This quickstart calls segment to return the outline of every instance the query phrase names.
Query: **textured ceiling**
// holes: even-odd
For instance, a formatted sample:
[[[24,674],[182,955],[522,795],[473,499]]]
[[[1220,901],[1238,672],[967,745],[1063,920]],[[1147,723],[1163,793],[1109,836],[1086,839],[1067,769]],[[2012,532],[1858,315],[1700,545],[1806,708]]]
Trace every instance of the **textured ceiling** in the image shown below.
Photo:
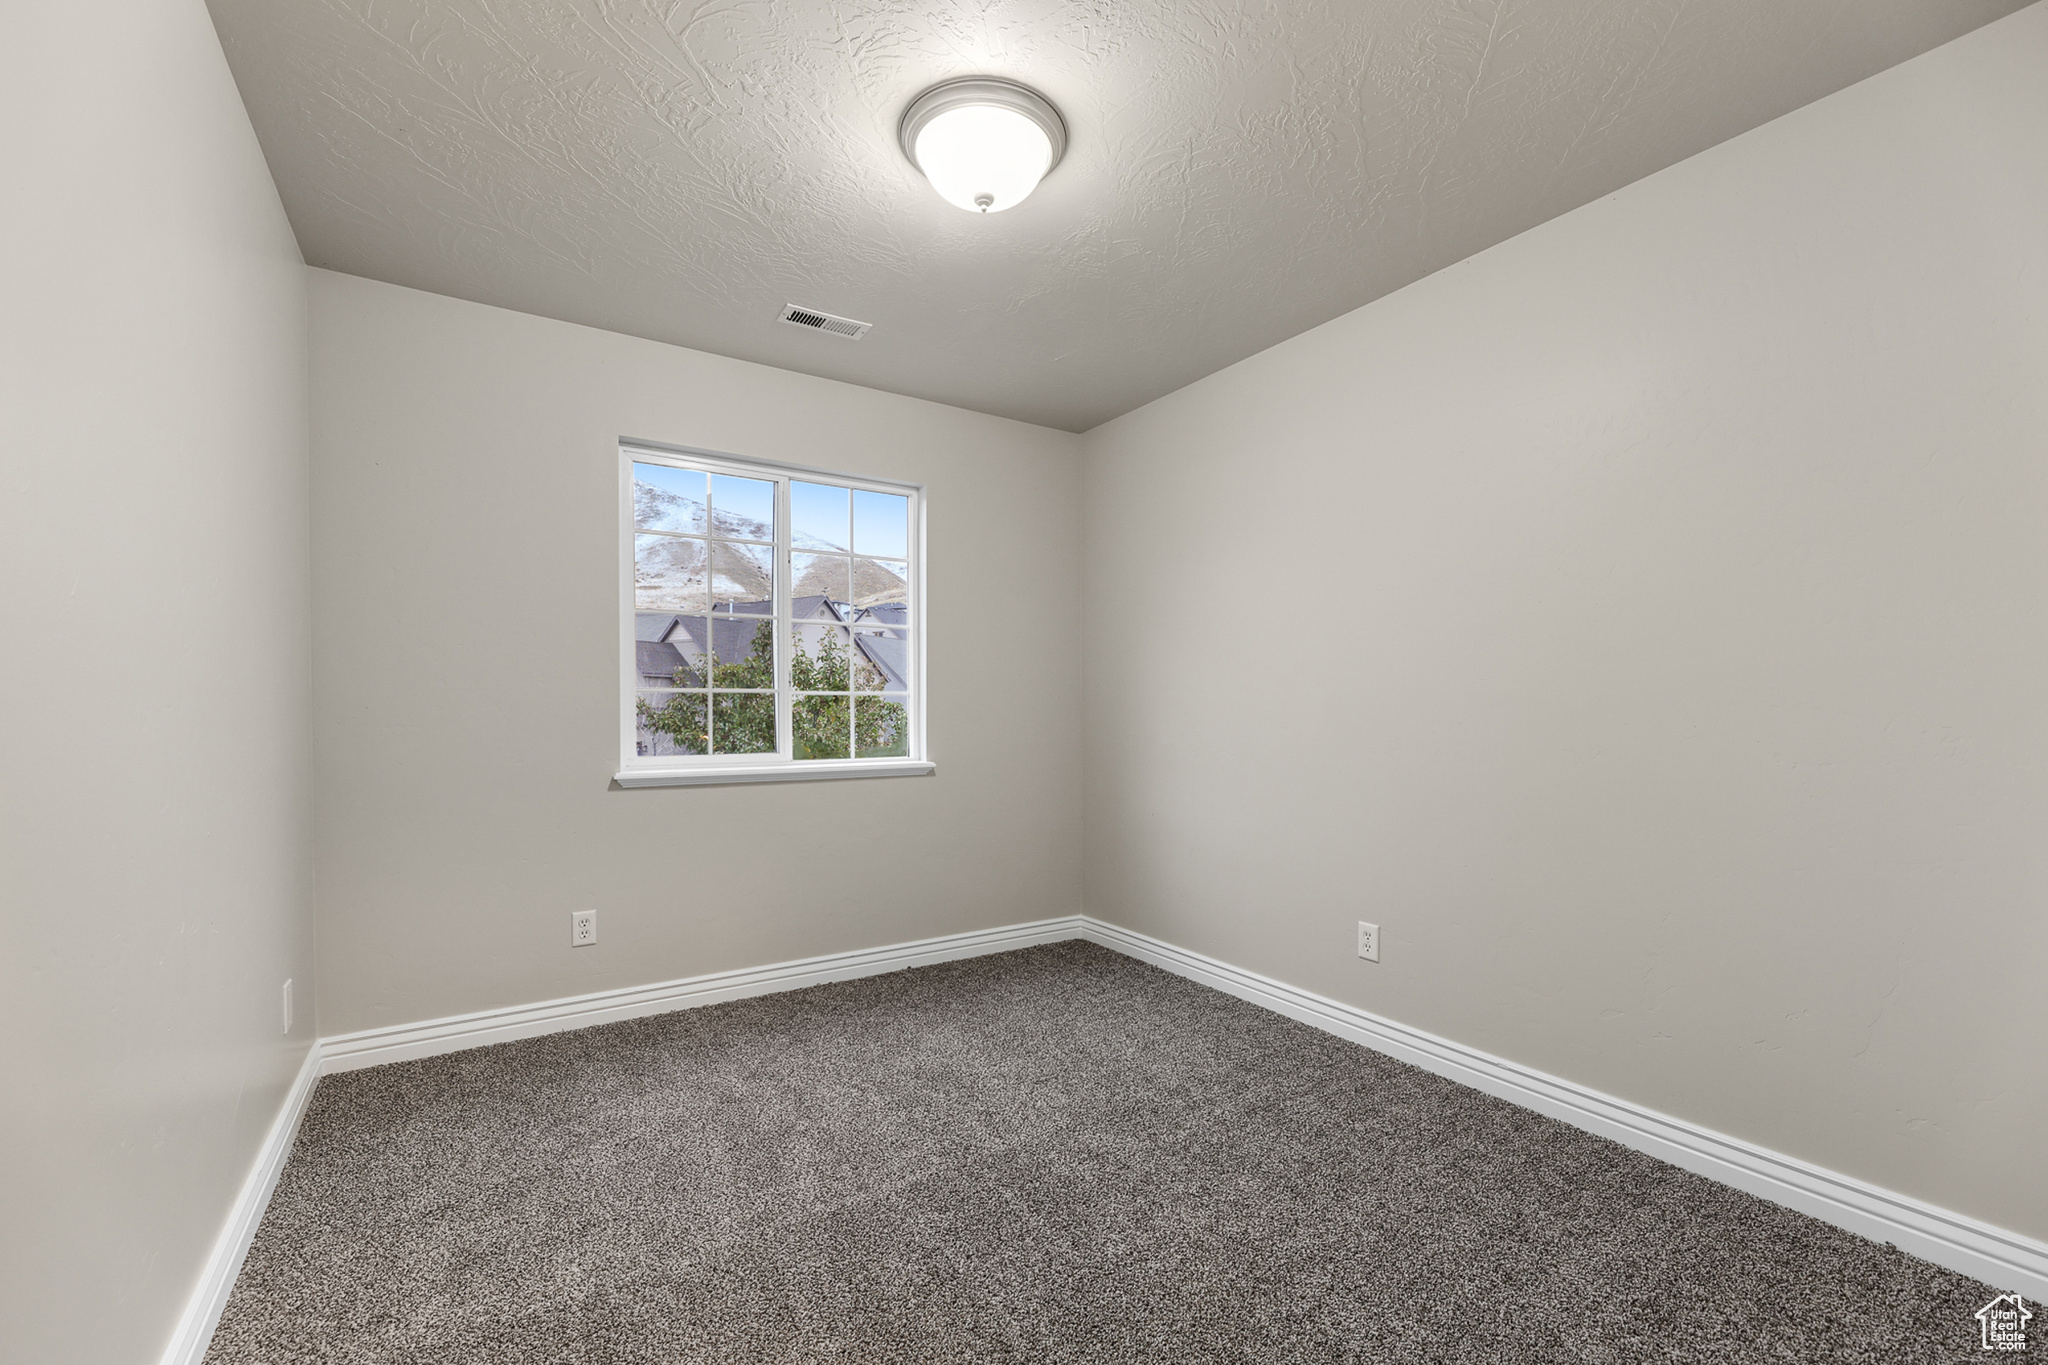
[[[318,266],[1079,431],[1749,128],[2023,6],[2015,0],[924,0],[214,0],[210,5],[307,259]],[[984,219],[943,204],[899,154],[893,132],[904,105],[931,82],[967,74],[1003,74],[1034,84],[1062,108],[1073,135],[1067,158],[1023,206]],[[875,323],[857,344],[803,332],[774,320],[787,301]]]

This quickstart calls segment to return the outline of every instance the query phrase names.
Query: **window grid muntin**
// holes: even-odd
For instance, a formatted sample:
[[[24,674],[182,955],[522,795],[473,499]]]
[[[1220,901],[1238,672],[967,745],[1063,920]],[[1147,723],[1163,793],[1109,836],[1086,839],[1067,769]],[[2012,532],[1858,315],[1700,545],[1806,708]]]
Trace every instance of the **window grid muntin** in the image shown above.
[[[695,532],[682,532],[637,526],[633,529],[635,535],[658,536],[676,539],[707,541],[715,540],[726,543],[767,547],[772,551],[775,547],[775,542]],[[872,558],[894,558],[881,556],[868,556]],[[821,553],[837,553],[833,552],[816,552]]]

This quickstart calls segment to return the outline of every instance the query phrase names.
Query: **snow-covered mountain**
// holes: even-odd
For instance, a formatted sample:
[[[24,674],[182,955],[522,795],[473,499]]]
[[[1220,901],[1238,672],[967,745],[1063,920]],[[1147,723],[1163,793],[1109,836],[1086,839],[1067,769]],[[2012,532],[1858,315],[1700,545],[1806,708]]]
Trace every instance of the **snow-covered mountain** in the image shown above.
[[[718,546],[707,559],[702,541],[648,541],[637,556],[636,579],[646,605],[701,611],[708,585],[715,600],[764,600],[772,596],[772,569],[769,554],[754,547]],[[635,522],[638,528],[700,536],[706,534],[707,520],[705,502],[636,479],[634,485]],[[859,558],[851,560],[852,600],[863,606],[907,600],[907,583],[896,563]],[[838,601],[847,596],[847,559],[801,559],[792,596],[823,596]],[[772,528],[765,523],[720,510],[711,517],[711,535],[747,540],[772,541]],[[792,548],[802,554],[846,555],[846,548],[807,534],[793,537]]]
[[[637,480],[634,486],[636,524],[646,529],[705,535],[705,502]],[[720,509],[712,534],[742,539],[772,541],[772,530],[764,523]],[[801,552],[847,553],[847,545],[803,532],[796,532],[791,539],[792,549]]]
[[[634,486],[635,522],[641,528],[702,535],[706,530],[706,509],[703,501],[656,487],[636,478]],[[768,524],[720,509],[715,515],[711,534],[739,539],[772,541],[772,531]]]
[[[861,606],[908,602],[907,582],[893,563],[855,557],[851,562],[851,601]],[[847,600],[847,560],[840,558],[812,558],[807,556],[794,561],[795,580],[792,586],[793,597],[820,596],[835,601]]]

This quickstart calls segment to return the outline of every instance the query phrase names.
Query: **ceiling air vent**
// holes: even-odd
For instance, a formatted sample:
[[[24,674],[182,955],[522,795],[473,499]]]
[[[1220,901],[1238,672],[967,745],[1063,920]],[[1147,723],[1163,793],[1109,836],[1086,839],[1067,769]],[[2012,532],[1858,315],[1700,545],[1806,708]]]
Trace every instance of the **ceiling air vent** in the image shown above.
[[[780,314],[780,320],[786,323],[826,333],[850,340],[860,340],[869,329],[871,324],[787,304]]]

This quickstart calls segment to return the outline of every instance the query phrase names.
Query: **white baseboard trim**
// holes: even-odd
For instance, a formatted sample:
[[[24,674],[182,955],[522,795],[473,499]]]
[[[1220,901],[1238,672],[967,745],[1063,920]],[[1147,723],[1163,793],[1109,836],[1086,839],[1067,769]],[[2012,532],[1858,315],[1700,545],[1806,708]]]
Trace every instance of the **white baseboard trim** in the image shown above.
[[[317,1040],[309,1050],[261,1146],[211,1250],[199,1280],[160,1360],[161,1365],[201,1365],[236,1279],[281,1174],[321,1069],[321,1046]]]
[[[1702,1175],[2029,1298],[2048,1301],[2048,1244],[1923,1202],[1558,1078],[1121,927],[1087,917],[1081,937],[1487,1093],[1555,1118]]]
[[[652,984],[334,1036],[322,1040],[323,1074],[402,1061],[649,1015],[746,998],[1080,937],[1083,921],[1079,915],[1046,920]]]

